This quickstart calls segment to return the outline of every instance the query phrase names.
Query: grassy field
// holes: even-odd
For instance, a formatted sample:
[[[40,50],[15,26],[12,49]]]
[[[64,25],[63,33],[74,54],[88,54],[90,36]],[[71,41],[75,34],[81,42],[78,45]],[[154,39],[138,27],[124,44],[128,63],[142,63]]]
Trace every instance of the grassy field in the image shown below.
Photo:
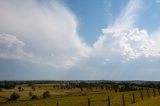
[[[141,98],[141,91],[120,92],[116,92],[118,93],[109,90],[103,89],[97,88],[99,89],[93,88],[95,89],[84,89],[82,92],[79,88],[67,89],[53,88],[53,84],[39,84],[35,85],[35,92],[30,86],[26,85],[20,85],[24,90],[20,92],[18,90],[18,86],[16,86],[16,88],[8,90],[4,89],[3,88],[1,93],[0,91],[0,106],[56,106],[58,101],[59,105],[60,106],[87,106],[88,104],[88,98],[90,98],[91,106],[107,106],[108,103],[107,98],[108,100],[108,96],[110,96],[110,102],[111,106],[122,106],[123,102],[122,101],[122,94],[124,94],[125,104],[128,105],[133,104],[133,99],[132,95],[134,92],[135,98],[135,104],[142,101]],[[19,94],[20,96],[20,98],[16,101],[9,101],[6,99],[4,98],[9,98],[11,93],[12,93],[15,92]],[[43,99],[42,96],[43,92],[46,92],[44,91],[49,91],[51,95],[51,97],[47,99]],[[36,95],[38,96],[38,100],[31,100],[29,94],[29,92],[31,92]],[[146,90],[142,90],[143,94],[144,101],[147,100],[149,100]],[[153,94],[153,90],[149,90],[150,96],[150,98],[154,96]],[[155,91],[156,96],[160,95],[159,94],[157,90],[155,90]],[[140,105],[136,105],[134,106],[138,106]]]
[[[130,105],[128,106],[160,106],[160,97],[159,96],[157,97],[151,97],[150,99],[143,101]]]

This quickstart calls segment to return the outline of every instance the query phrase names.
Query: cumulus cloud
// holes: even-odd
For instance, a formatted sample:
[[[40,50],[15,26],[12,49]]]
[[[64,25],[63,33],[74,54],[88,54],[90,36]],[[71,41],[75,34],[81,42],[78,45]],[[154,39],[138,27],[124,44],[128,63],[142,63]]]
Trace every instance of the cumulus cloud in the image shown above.
[[[38,61],[43,61],[53,66],[62,67],[64,66],[64,68],[73,66],[75,61],[78,61],[71,58],[74,57],[86,57],[88,52],[89,52],[89,48],[82,40],[78,35],[77,32],[77,28],[78,22],[76,18],[70,10],[57,1],[47,1],[47,2],[35,0],[36,1],[24,1],[18,0],[14,2],[12,1],[7,1],[9,0],[3,1],[4,0],[0,1],[0,18],[1,16],[0,23],[0,32],[2,33],[6,33],[13,34],[18,38],[22,40],[25,44],[26,45],[24,49],[29,52],[33,54],[35,58],[33,58],[33,60]]]
[[[18,0],[14,1],[8,0],[1,0],[0,3],[0,34],[0,59],[16,59],[47,66],[51,66],[53,69],[62,70],[69,70],[69,72],[65,72],[64,79],[119,79],[123,79],[124,76],[129,79],[131,76],[127,73],[132,72],[136,73],[134,69],[140,71],[145,69],[146,65],[148,70],[154,70],[160,65],[156,63],[160,57],[160,39],[158,31],[152,34],[148,33],[146,29],[140,29],[136,27],[136,23],[142,7],[143,2],[139,0],[130,0],[127,5],[122,11],[113,23],[102,29],[102,34],[97,40],[91,47],[89,46],[82,40],[77,32],[78,22],[76,18],[72,12],[65,6],[58,1],[45,1],[34,0],[24,1]],[[131,66],[137,68],[130,69]]]
[[[103,35],[99,37],[99,39],[95,42],[94,46],[94,50],[97,52],[98,56],[99,54],[105,56],[105,54],[107,58],[112,58],[112,60],[122,60],[123,62],[125,61],[134,60],[141,57],[147,57],[145,58],[152,57],[160,57],[160,48],[156,45],[160,44],[153,38],[151,38],[151,37],[145,29],[139,29],[135,27],[137,18],[140,11],[140,6],[141,2],[137,0],[131,0],[125,8],[117,19],[116,19],[114,24],[104,29],[103,30]]]
[[[146,31],[148,30],[136,28],[136,23],[140,14],[141,10],[140,6],[144,3],[138,0],[130,0],[126,7],[124,9],[120,14],[118,18],[116,19],[114,23],[103,29],[102,30],[103,34],[99,37],[95,43],[94,43],[88,58],[84,58],[83,60],[79,61],[77,66],[73,69],[78,71],[75,71],[77,72],[71,71],[68,76],[76,76],[76,74],[80,75],[80,77],[76,77],[76,78],[93,79],[112,79],[116,80],[121,79],[144,79],[151,78],[151,74],[153,70],[157,70],[159,66],[157,63],[159,63],[160,53],[159,43],[158,39],[160,38],[159,36],[159,32],[156,32],[156,37],[153,37],[153,34],[150,34]],[[81,70],[81,67],[85,67],[83,68]],[[146,75],[139,74],[142,73]],[[147,67],[147,71],[146,73],[146,69]]]
[[[0,34],[0,59],[14,59],[23,60],[28,57],[32,57],[32,54],[26,53],[24,50],[25,43],[18,39],[17,38],[16,36],[7,34]]]

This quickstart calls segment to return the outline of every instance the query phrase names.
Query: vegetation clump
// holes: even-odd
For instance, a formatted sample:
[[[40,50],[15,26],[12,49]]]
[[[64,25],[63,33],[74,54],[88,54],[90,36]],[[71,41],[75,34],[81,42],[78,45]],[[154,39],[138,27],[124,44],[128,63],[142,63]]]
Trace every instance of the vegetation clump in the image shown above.
[[[32,94],[34,93],[30,92],[27,94],[31,97],[34,95]]]
[[[43,93],[43,98],[49,98],[51,96],[49,91],[47,91]]]
[[[37,95],[36,95],[34,95],[30,98],[34,100],[39,98],[38,97]]]
[[[32,90],[35,91],[35,87],[33,86],[32,85]]]
[[[20,95],[16,93],[12,93],[10,96],[10,99],[8,100],[17,100],[20,96]]]
[[[19,93],[21,90],[22,92],[22,87],[20,85],[18,88]]]

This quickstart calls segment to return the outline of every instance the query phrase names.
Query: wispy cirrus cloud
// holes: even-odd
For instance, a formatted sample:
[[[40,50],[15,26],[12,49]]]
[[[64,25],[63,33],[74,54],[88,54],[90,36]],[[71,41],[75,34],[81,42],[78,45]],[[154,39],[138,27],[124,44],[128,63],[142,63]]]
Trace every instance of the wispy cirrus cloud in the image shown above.
[[[106,28],[102,29],[103,33],[103,35],[99,37],[99,38],[94,44],[95,51],[97,51],[101,53],[104,53],[110,57],[115,57],[113,56],[109,56],[112,55],[115,53],[115,55],[119,55],[121,51],[120,46],[119,48],[120,42],[122,45],[122,41],[119,41],[122,39],[123,41],[123,37],[128,35],[128,32],[132,29],[134,28],[136,21],[138,17],[139,12],[141,8],[140,7],[141,2],[137,0],[131,1],[133,0],[131,0],[120,14],[113,24],[110,25]],[[108,54],[111,53],[110,55]],[[126,46],[127,48],[127,45]]]
[[[124,31],[128,30],[132,28],[134,28],[135,24],[136,23],[140,12],[142,7],[141,8],[142,1],[134,0],[130,0],[127,5],[125,8],[124,6],[124,8],[114,22],[106,28],[102,30],[104,31],[102,32],[111,32],[120,31]]]
[[[136,28],[136,23],[138,19],[139,14],[141,11],[141,6],[142,2],[137,0],[131,1],[133,0],[131,0],[121,13],[117,19],[116,19],[114,24],[104,29],[103,30],[103,35],[99,37],[99,38],[96,43],[95,41],[94,47],[97,52],[106,54],[106,56],[110,53],[115,55],[116,58],[118,54],[122,59],[123,60],[133,60],[142,56],[147,58],[150,57],[158,57],[160,56],[159,54],[160,48],[156,46],[159,43],[155,40],[157,39],[152,38],[145,29],[140,29]],[[109,55],[110,56],[106,58],[110,58],[115,57]],[[120,59],[115,59],[118,60]]]

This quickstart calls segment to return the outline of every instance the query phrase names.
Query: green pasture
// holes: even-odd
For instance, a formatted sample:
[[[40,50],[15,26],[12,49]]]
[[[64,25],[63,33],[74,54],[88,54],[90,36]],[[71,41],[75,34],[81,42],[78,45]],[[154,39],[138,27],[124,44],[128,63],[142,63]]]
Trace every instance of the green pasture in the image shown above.
[[[151,97],[150,99],[138,102],[134,104],[128,105],[131,106],[160,106],[160,96],[156,97]]]
[[[59,106],[88,106],[88,99],[89,97],[91,106],[108,106],[108,95],[110,98],[110,105],[113,106],[122,106],[123,104],[122,98],[122,94],[124,95],[125,105],[128,106],[126,105],[140,106],[138,105],[134,105],[140,102],[142,102],[141,93],[141,91],[137,91],[121,92],[115,92],[110,90],[102,89],[98,88],[97,90],[96,88],[90,89],[84,89],[82,92],[79,88],[67,89],[62,89],[58,87],[54,88],[53,85],[54,84],[36,84],[35,87],[35,91],[33,90],[31,86],[26,85],[18,85],[13,89],[5,90],[7,89],[2,89],[2,92],[0,92],[0,106],[57,106],[57,101]],[[149,90],[150,97],[148,97],[147,90],[144,90],[142,91],[143,95],[143,101],[147,101],[154,97],[154,98],[159,97],[159,93],[158,90],[155,90],[155,93],[156,97],[155,97],[154,96],[153,90]],[[20,98],[16,101],[9,101],[7,100],[13,92],[14,92],[20,95]],[[42,96],[43,92],[46,92],[44,91],[49,91],[51,95],[51,97],[47,99],[43,99]],[[29,92],[32,92],[33,94],[38,96],[38,100],[31,100],[31,97],[29,96]],[[19,86],[21,86],[24,90],[19,92],[18,89]],[[133,103],[133,94],[134,92],[135,99],[135,103]]]

